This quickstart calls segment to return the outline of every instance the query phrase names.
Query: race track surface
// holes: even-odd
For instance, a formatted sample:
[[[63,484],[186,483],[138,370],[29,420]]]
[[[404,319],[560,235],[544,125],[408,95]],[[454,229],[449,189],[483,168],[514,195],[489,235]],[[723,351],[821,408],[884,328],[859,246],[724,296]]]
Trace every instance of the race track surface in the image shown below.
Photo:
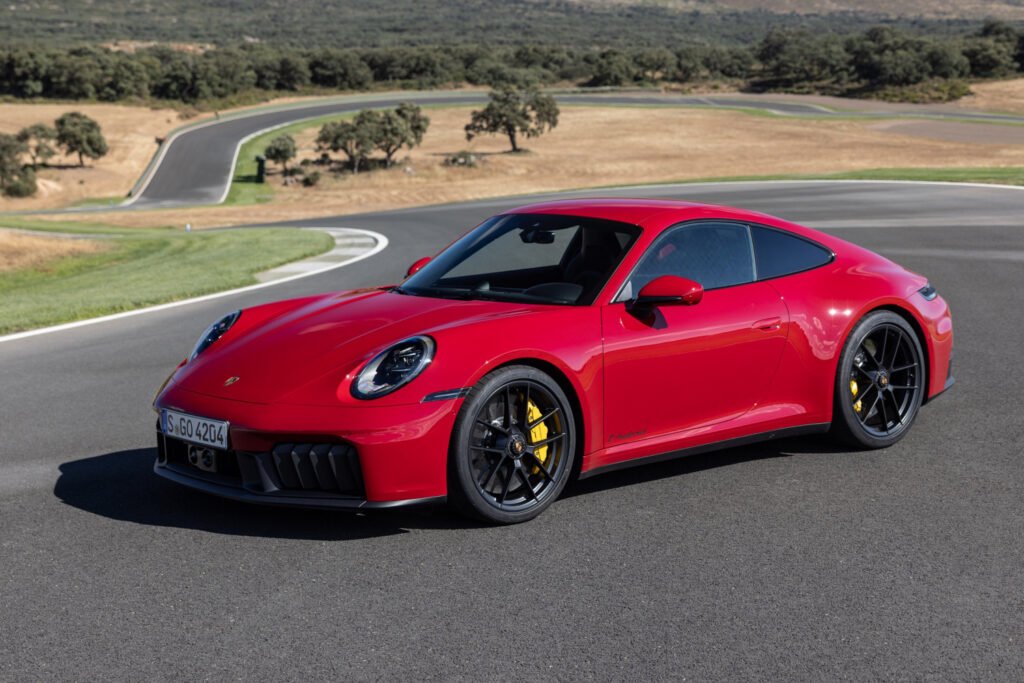
[[[362,109],[392,107],[404,101],[413,101],[421,105],[438,105],[481,104],[488,99],[483,92],[442,91],[433,93],[391,93],[373,97],[363,96],[322,101],[223,120],[183,132],[170,141],[155,171],[132,202],[122,208],[157,208],[218,203],[225,198],[239,141],[262,131],[304,119],[358,111]],[[564,105],[643,105],[701,107],[730,107],[754,109],[790,116],[848,116],[850,112],[833,110],[815,104],[756,95],[690,96],[627,93],[623,94],[558,94],[558,102]],[[889,119],[904,118],[1024,123],[1024,117],[980,112],[942,110],[925,106],[911,107],[877,103],[873,109],[857,111],[856,115]],[[1004,127],[1001,132],[1016,132]],[[994,127],[997,135],[1001,128]]]
[[[870,453],[835,450],[823,439],[805,439],[747,447],[605,475],[578,484],[535,522],[508,528],[478,527],[437,508],[366,515],[253,508],[187,491],[154,476],[153,393],[207,323],[227,310],[280,298],[397,280],[415,258],[433,252],[483,218],[526,199],[489,201],[315,221],[382,232],[391,243],[380,255],[333,272],[242,295],[0,344],[0,679],[276,679],[608,679],[877,679],[1018,680],[1024,668],[1024,490],[1020,288],[1024,271],[1024,190],[927,184],[794,182],[623,188],[613,194],[706,200],[761,210],[833,232],[927,274],[953,308],[956,330],[956,388],[922,410],[914,430],[893,449]]]

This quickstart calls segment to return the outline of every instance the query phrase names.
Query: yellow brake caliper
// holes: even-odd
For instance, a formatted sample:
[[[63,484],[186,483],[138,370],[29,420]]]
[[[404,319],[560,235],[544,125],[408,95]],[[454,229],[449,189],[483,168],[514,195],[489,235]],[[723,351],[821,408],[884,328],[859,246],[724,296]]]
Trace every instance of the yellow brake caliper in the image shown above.
[[[862,409],[862,402],[857,397],[859,392],[859,388],[856,380],[852,379],[850,381],[850,387],[851,393],[854,399],[857,399],[855,403],[853,404],[853,408],[856,413],[860,413]]]
[[[530,443],[536,443],[547,438],[549,431],[546,425],[542,422],[529,431]],[[542,413],[532,400],[527,403],[527,420],[532,423],[542,417]],[[548,451],[548,445],[536,448],[535,455],[538,461],[542,464],[546,462]],[[539,468],[535,466],[532,473],[535,474],[539,472]]]

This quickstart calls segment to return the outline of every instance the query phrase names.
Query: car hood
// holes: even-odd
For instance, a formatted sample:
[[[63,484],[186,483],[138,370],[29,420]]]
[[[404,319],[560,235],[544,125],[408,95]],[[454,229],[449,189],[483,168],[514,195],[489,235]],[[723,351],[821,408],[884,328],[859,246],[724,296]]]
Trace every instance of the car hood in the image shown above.
[[[532,306],[503,302],[454,300],[406,295],[384,290],[361,290],[297,301],[294,306],[273,304],[273,315],[268,318],[262,307],[245,310],[236,326],[200,356],[182,367],[174,378],[174,383],[185,390],[228,399],[258,403],[281,402],[304,404],[320,404],[350,401],[348,385],[351,379],[371,357],[392,344],[415,335],[438,333],[454,325],[463,327],[492,318],[531,312]]]

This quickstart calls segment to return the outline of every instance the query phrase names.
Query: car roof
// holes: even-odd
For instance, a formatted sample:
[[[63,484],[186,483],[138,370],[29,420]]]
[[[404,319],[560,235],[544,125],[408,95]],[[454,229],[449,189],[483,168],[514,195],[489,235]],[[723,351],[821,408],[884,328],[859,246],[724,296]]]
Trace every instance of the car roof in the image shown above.
[[[682,221],[704,218],[714,218],[755,222],[790,228],[790,224],[761,213],[712,204],[672,200],[625,198],[611,197],[562,200],[532,204],[512,209],[506,213],[553,214],[578,216],[617,221],[657,230]]]

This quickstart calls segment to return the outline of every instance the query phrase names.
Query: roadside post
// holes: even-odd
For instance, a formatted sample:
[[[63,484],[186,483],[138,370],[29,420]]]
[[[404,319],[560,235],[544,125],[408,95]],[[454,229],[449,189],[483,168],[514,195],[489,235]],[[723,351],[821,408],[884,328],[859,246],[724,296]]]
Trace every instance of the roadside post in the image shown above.
[[[266,158],[262,155],[257,155],[255,158],[257,165],[256,182],[261,184],[265,182],[266,168]]]

